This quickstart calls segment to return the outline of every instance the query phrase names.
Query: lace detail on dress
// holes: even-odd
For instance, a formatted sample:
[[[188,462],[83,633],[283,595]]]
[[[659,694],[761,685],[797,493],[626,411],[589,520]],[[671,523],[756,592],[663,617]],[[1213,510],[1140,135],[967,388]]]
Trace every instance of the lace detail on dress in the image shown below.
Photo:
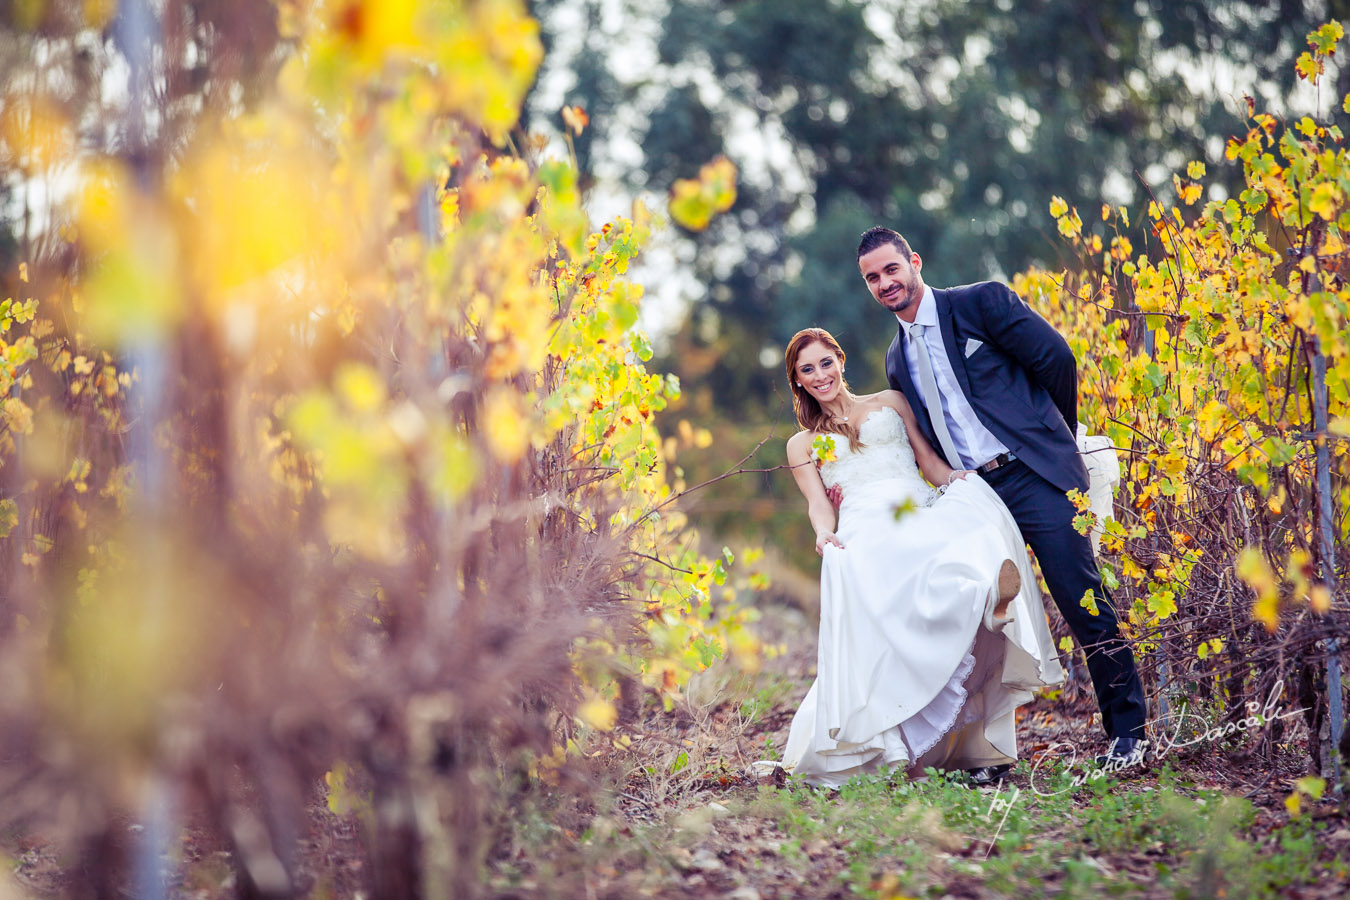
[[[919,713],[897,726],[910,752],[909,764],[916,763],[955,728],[963,727],[978,718],[968,703],[969,694],[966,682],[975,668],[977,661],[974,655],[974,641],[945,688]]]
[[[819,470],[826,487],[841,486],[846,496],[852,491],[876,481],[896,479],[914,482],[922,486],[925,496],[930,489],[920,473],[900,415],[889,407],[883,407],[868,415],[859,428],[859,434],[864,446],[854,449],[846,436],[839,434],[829,435],[835,442],[835,459],[824,462]]]

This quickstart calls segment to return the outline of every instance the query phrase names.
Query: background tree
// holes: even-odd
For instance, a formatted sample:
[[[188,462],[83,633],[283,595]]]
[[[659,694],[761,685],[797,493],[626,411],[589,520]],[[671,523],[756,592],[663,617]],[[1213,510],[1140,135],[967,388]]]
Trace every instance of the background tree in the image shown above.
[[[686,411],[718,434],[707,472],[750,449],[771,420],[793,427],[780,382],[781,348],[794,330],[814,323],[832,328],[850,351],[850,377],[861,390],[882,386],[881,354],[894,332],[877,318],[850,261],[858,233],[879,221],[901,229],[924,256],[928,281],[946,285],[1008,275],[1032,265],[1068,266],[1048,204],[1054,194],[1083,211],[1105,202],[1139,209],[1152,191],[1171,197],[1171,176],[1190,160],[1222,161],[1224,136],[1241,129],[1247,92],[1277,113],[1310,100],[1291,89],[1286,73],[1317,21],[1350,13],[1349,3],[1107,0],[1101,3],[928,0],[760,0],[671,2],[656,24],[649,6],[577,0],[563,7],[597,11],[590,19],[614,46],[649,45],[655,62],[633,68],[633,52],[611,56],[603,90],[578,82],[574,103],[589,104],[595,129],[595,162],[639,145],[644,163],[629,187],[662,189],[717,152],[729,155],[743,173],[737,207],[694,240],[687,254],[698,274],[685,324],[668,337],[668,364],[684,379]],[[1221,199],[1240,190],[1240,174],[1217,166],[1207,196]],[[758,483],[718,491],[745,491],[742,501],[779,488]],[[1146,247],[1137,214],[1128,235]],[[777,438],[760,461],[780,462]],[[737,504],[728,501],[725,526],[734,527]],[[732,420],[754,423],[742,432],[727,430]],[[561,54],[550,65],[573,65]]]

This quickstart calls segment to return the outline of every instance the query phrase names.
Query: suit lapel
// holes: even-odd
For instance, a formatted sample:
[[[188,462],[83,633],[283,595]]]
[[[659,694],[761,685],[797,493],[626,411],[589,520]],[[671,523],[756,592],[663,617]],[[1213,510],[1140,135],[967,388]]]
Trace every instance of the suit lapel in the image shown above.
[[[939,325],[949,362],[960,386],[968,402],[972,395],[962,347],[958,346],[954,328],[954,318],[951,304],[946,290],[933,289]]]
[[[905,336],[903,327],[897,325],[898,332],[897,337],[893,345],[894,351],[893,366],[902,392],[912,404],[917,400],[918,394],[910,374],[905,354]]]

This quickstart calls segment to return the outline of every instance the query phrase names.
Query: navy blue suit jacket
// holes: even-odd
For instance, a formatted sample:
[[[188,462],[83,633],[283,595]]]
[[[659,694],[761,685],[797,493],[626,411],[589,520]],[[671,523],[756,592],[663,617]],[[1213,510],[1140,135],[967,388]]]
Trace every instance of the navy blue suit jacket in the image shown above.
[[[1046,321],[1026,305],[1010,288],[998,282],[983,283],[933,291],[941,334],[956,378],[981,423],[1035,472],[1062,490],[1088,490],[1089,479],[1075,443],[1077,420],[1077,386],[1076,361],[1065,339]],[[890,387],[905,393],[924,436],[941,456],[942,451],[903,356],[903,328],[899,328],[885,358]],[[961,467],[961,460],[948,460],[955,467]]]

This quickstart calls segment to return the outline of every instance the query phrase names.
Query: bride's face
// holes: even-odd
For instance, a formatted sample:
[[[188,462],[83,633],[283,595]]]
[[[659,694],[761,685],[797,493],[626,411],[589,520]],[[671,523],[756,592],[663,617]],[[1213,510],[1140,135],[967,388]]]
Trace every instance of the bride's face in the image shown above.
[[[842,388],[842,369],[839,358],[828,346],[821,342],[813,342],[802,348],[797,357],[795,368],[797,380],[808,393],[823,404],[836,398]]]

